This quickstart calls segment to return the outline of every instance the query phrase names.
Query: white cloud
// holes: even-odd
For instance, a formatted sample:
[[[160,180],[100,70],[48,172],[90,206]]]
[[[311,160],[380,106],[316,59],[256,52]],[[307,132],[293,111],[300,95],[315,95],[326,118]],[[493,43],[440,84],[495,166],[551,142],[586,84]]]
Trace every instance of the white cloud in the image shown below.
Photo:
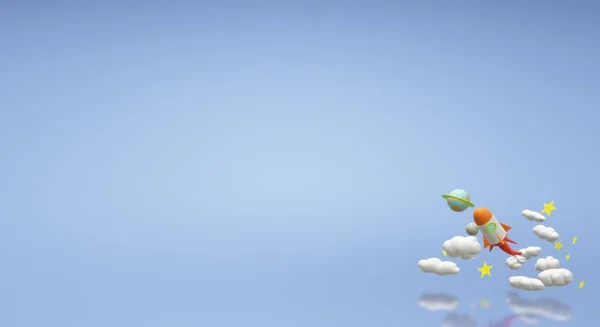
[[[545,286],[565,286],[573,281],[573,275],[568,269],[562,268],[552,269],[545,270],[539,273],[537,277]]]
[[[559,239],[559,235],[553,228],[544,226],[542,225],[538,225],[533,228],[533,232],[541,239],[551,242],[554,242]]]
[[[473,258],[479,254],[481,250],[481,246],[478,242],[476,238],[472,236],[464,237],[460,236],[456,236],[451,239],[443,243],[443,247],[449,257],[455,258],[458,257],[468,260]]]
[[[521,212],[522,216],[531,221],[540,222],[544,222],[546,219],[546,217],[541,214],[541,213],[527,209],[526,209]]]
[[[444,294],[424,294],[418,299],[418,304],[429,311],[435,312],[440,311],[453,311],[458,307],[459,303],[458,298]]]
[[[542,249],[539,247],[530,246],[526,248],[518,251],[522,253],[521,255],[527,259],[538,256],[541,252]]]
[[[523,315],[519,316],[519,319],[527,324],[531,325],[535,325],[539,324],[540,320],[535,316],[529,315]]]
[[[438,275],[448,275],[457,274],[461,271],[454,262],[446,261],[442,261],[438,258],[428,258],[430,259],[419,260],[418,265],[424,273],[434,273]]]
[[[506,260],[506,264],[509,268],[513,270],[517,270],[521,268],[523,264],[524,262],[525,264],[526,259],[525,257],[518,255],[516,256],[512,256],[507,258]]]
[[[449,313],[444,319],[442,323],[442,327],[478,327],[478,325],[476,321],[469,315],[465,315],[453,313]]]
[[[560,267],[560,261],[557,259],[551,256],[547,256],[546,258],[542,258],[538,259],[535,265],[536,270],[540,271],[541,272],[550,269],[555,269]]]
[[[539,317],[556,321],[568,321],[571,316],[571,311],[570,307],[563,303],[558,301],[546,298],[533,301],[521,299],[519,295],[515,293],[509,293],[507,296],[508,305],[515,314],[528,317]]]
[[[534,278],[530,278],[525,276],[514,276],[509,278],[509,283],[512,287],[529,291],[539,291],[545,288],[544,284],[539,280]]]

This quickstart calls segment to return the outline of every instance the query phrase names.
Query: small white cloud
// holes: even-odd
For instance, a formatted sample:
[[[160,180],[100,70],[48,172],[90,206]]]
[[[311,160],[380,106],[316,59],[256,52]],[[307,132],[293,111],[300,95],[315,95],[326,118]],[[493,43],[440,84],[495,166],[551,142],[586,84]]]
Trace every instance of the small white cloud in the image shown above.
[[[533,231],[540,239],[545,240],[550,242],[554,242],[559,239],[559,235],[555,230],[555,229],[541,225],[538,225],[533,228]]]
[[[538,259],[535,265],[536,270],[540,271],[541,272],[550,269],[555,269],[560,267],[560,261],[557,259],[551,256],[547,256],[546,258],[542,258]]]
[[[567,305],[561,302],[547,298],[531,301],[532,300],[521,299],[519,295],[515,293],[509,293],[507,296],[508,305],[514,313],[521,316],[550,319],[556,321],[568,321],[571,316],[571,308]]]
[[[518,251],[522,253],[521,255],[527,259],[538,256],[541,252],[542,249],[539,247],[530,246],[526,248]]]
[[[448,256],[454,258],[459,257],[466,260],[471,259],[478,255],[481,250],[481,246],[478,242],[476,238],[472,236],[465,237],[461,236],[456,236],[451,239],[443,243],[443,247],[446,252]]]
[[[540,320],[535,316],[529,315],[523,315],[519,316],[519,319],[527,324],[531,325],[535,325],[539,324]]]
[[[509,283],[512,287],[529,291],[539,291],[544,289],[545,285],[539,279],[531,278],[524,276],[514,276],[509,278]]]
[[[459,300],[455,297],[444,294],[424,294],[419,298],[418,303],[419,305],[429,311],[435,312],[440,311],[452,311],[456,309],[459,304]]]
[[[477,327],[478,325],[476,321],[469,315],[455,314],[457,313],[449,313],[444,319],[442,323],[442,327]]]
[[[565,286],[573,281],[573,274],[568,269],[562,268],[552,269],[545,270],[539,273],[537,277],[545,286]]]
[[[447,275],[457,274],[461,271],[454,262],[446,261],[442,261],[438,258],[428,258],[430,259],[419,260],[418,265],[424,273],[433,273],[439,275]]]
[[[513,270],[517,270],[521,268],[524,263],[525,263],[526,259],[524,256],[516,255],[518,256],[512,256],[507,258],[506,260],[506,264],[509,268]]]
[[[527,209],[526,209],[522,211],[522,216],[531,221],[540,222],[544,222],[546,219],[546,217],[541,214],[541,213]]]

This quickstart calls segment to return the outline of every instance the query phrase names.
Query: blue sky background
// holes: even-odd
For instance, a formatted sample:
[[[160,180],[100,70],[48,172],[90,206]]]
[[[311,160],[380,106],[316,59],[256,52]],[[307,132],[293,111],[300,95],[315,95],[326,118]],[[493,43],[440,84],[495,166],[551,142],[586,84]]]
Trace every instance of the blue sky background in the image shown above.
[[[541,326],[597,326],[599,257],[594,236],[598,227],[599,142],[600,62],[600,5],[582,1],[384,1],[174,2],[8,2],[0,12],[0,170],[0,324],[8,326],[263,326],[440,326],[446,313],[431,313],[416,304],[424,292],[445,293],[461,300],[456,313],[470,315],[479,324],[497,321],[512,313],[505,301],[511,271],[504,265],[506,255],[497,250],[460,264],[460,275],[442,277],[420,273],[417,260],[440,255],[442,242],[463,233],[472,213],[451,213],[440,195],[458,187],[470,191],[474,204],[491,208],[502,222],[514,226],[509,235],[522,246],[541,245],[545,255],[574,256],[566,265],[576,277],[572,285],[539,293],[516,292],[525,300],[552,298],[570,307],[572,319],[562,323],[541,319]],[[524,208],[539,210],[552,199],[558,208],[548,221],[567,245],[560,253],[532,235],[533,224],[519,216]],[[493,265],[492,276],[480,280],[477,268],[485,261]],[[468,307],[483,297],[493,304],[486,310]],[[518,274],[536,276],[531,261]],[[581,292],[576,285],[582,279],[588,284]],[[572,247],[569,239],[577,235],[580,241]]]

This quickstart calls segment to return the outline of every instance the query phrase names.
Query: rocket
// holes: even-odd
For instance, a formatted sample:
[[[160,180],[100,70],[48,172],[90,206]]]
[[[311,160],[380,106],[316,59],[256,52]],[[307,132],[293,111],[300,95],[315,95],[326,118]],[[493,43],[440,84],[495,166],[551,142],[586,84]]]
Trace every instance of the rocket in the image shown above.
[[[521,255],[521,252],[513,250],[508,243],[516,244],[517,243],[507,237],[507,233],[511,228],[510,226],[499,222],[492,212],[488,209],[483,207],[479,207],[474,210],[473,216],[474,222],[477,225],[483,236],[484,249],[490,247],[490,253],[495,246],[496,246],[508,254],[513,255]]]

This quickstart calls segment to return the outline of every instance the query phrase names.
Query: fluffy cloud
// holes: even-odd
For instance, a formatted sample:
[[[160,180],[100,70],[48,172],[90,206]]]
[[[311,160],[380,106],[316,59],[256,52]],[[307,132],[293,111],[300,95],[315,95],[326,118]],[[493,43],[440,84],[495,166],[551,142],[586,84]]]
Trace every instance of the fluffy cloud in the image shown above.
[[[435,312],[440,311],[451,311],[455,310],[458,306],[459,302],[457,298],[453,296],[437,293],[439,294],[424,294],[419,298],[418,303],[419,305],[429,311]]]
[[[446,261],[442,261],[438,258],[428,258],[430,259],[419,260],[418,265],[424,273],[433,273],[439,275],[447,275],[457,274],[461,271],[454,262]]]
[[[552,269],[545,270],[539,273],[537,277],[545,286],[565,286],[573,281],[573,275],[568,269],[562,268]]]
[[[539,279],[531,278],[524,276],[514,276],[509,278],[509,283],[512,287],[529,291],[539,291],[544,289],[545,285]]]
[[[544,226],[542,225],[538,225],[533,228],[533,231],[540,239],[545,240],[550,242],[554,242],[559,239],[559,235],[553,228]]]
[[[541,272],[550,269],[555,269],[560,267],[560,261],[557,259],[551,256],[547,256],[546,258],[542,258],[538,259],[535,265],[536,270],[540,271]]]
[[[517,256],[512,256],[507,258],[506,260],[506,264],[509,268],[513,270],[517,270],[521,268],[524,263],[525,263],[526,259],[524,256],[516,255]]]
[[[471,316],[467,315],[458,314],[454,313],[449,313],[444,319],[442,323],[442,327],[478,327],[477,323]]]
[[[526,209],[521,212],[522,216],[531,221],[540,222],[544,222],[546,219],[546,217],[541,214],[541,213],[527,209]]]
[[[543,318],[558,321],[568,321],[571,316],[571,308],[567,305],[561,302],[547,298],[533,301],[521,299],[519,295],[515,293],[509,293],[507,296],[507,302],[509,307],[514,313],[523,317],[528,317]]]
[[[449,257],[455,258],[458,257],[468,260],[473,258],[479,254],[481,250],[481,246],[478,242],[476,238],[472,236],[465,237],[461,236],[456,236],[451,239],[443,243],[443,247]]]
[[[526,248],[518,251],[522,253],[521,255],[527,259],[538,256],[541,252],[542,249],[539,247],[530,246]]]

